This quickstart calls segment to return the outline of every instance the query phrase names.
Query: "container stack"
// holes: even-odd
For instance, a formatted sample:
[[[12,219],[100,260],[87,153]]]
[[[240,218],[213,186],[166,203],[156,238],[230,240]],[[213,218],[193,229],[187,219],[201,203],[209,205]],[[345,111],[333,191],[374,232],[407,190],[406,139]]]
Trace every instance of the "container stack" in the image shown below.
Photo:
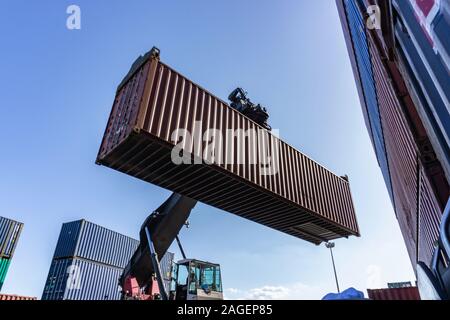
[[[124,268],[139,245],[139,241],[85,220],[80,220],[64,223],[61,230],[41,300],[119,300],[121,296],[119,284],[119,278]],[[162,271],[165,278],[165,283],[168,287],[170,283],[173,254],[168,252],[161,260]]]
[[[7,274],[17,243],[23,227],[23,223],[18,222],[4,217],[0,217],[0,290],[1,290]]]
[[[80,220],[63,224],[50,268],[42,297],[42,300],[116,300],[120,298],[118,280],[122,270],[138,246],[138,241],[84,220]]]
[[[336,0],[366,124],[381,171],[414,269],[419,261],[431,266],[434,260],[435,246],[439,236],[442,213],[450,196],[450,89],[449,67],[450,63],[450,41],[450,12],[448,2],[435,0],[415,1],[394,0],[390,1],[348,0]],[[369,23],[367,13],[373,4],[377,5],[383,17],[376,28]]]

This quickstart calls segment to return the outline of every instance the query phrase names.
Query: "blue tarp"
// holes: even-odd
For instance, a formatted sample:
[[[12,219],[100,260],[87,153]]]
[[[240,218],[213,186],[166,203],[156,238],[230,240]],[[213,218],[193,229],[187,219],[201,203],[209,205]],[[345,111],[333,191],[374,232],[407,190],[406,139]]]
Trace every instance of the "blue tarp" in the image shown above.
[[[364,300],[364,293],[355,289],[356,288],[350,288],[340,293],[330,293],[326,295],[321,299],[323,300]]]

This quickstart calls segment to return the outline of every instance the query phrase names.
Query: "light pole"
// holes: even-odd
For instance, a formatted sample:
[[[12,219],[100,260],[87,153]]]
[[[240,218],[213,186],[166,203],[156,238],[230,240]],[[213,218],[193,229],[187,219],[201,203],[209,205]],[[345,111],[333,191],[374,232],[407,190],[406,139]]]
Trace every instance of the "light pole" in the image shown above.
[[[333,248],[335,247],[335,243],[333,242],[327,242],[326,241],[325,246],[330,249],[331,256],[332,262],[335,278],[337,289],[338,293],[340,293],[340,291],[337,274],[332,249]]]

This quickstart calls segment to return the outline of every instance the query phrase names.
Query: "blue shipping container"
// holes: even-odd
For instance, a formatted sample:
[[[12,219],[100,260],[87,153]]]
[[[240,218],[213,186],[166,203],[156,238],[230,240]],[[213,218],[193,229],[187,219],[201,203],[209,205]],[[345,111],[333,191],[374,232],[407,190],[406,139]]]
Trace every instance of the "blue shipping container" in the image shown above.
[[[380,167],[393,204],[393,197],[392,185],[391,183],[387,158],[383,132],[380,115],[376,89],[375,85],[371,60],[365,29],[365,21],[358,6],[364,6],[363,1],[359,0],[345,0],[345,8],[347,15],[348,23],[355,52],[357,65],[359,72],[366,109],[367,110],[363,110],[368,118],[370,126],[369,130],[374,146],[378,162]]]
[[[12,258],[15,249],[21,232],[24,224],[4,217],[0,217],[0,257],[8,258]]]
[[[166,292],[170,292],[170,287],[172,276],[172,271],[174,259],[174,254],[170,252],[166,252],[166,253],[160,261],[160,265],[163,279],[164,285]]]
[[[45,287],[42,300],[116,300],[120,299],[120,291],[118,279],[123,269],[87,260],[75,258],[73,259],[69,258],[67,259],[61,259],[53,260]]]
[[[110,230],[85,220],[79,220],[63,224],[42,296],[42,300],[116,300],[120,299],[119,279],[125,266],[139,245],[139,241]],[[171,273],[174,254],[167,252],[161,260],[161,268],[164,279],[166,290],[170,288]]]
[[[117,267],[124,268],[139,244],[139,241],[118,233],[85,220],[80,220],[63,224],[53,258],[56,259],[75,257],[86,259]]]

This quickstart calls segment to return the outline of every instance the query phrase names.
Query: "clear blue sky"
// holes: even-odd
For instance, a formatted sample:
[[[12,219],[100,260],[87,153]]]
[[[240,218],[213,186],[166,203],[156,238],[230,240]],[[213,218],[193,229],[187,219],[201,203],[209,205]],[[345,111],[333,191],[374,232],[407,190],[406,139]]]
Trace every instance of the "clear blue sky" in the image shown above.
[[[143,219],[169,195],[168,191],[94,164],[97,152],[114,97],[116,87],[136,57],[156,44],[161,50],[162,60],[223,99],[238,85],[246,88],[252,99],[269,107],[271,126],[280,130],[283,139],[336,173],[349,175],[362,237],[338,240],[334,251],[342,288],[353,286],[364,291],[369,286],[383,286],[388,282],[415,279],[364,122],[334,0],[232,1],[108,1],[104,0],[14,1],[0,2],[0,31],[2,46],[0,54],[0,120],[0,215],[24,222],[25,226],[2,292],[36,296],[40,299],[62,222],[83,218],[136,238]],[[182,232],[181,237],[189,256],[221,263],[226,297],[231,298],[267,297],[278,298],[318,298],[335,289],[329,253],[324,246],[318,247],[200,203],[190,218],[191,228]],[[74,3],[81,7],[81,30],[67,30],[66,25],[66,7]]]

